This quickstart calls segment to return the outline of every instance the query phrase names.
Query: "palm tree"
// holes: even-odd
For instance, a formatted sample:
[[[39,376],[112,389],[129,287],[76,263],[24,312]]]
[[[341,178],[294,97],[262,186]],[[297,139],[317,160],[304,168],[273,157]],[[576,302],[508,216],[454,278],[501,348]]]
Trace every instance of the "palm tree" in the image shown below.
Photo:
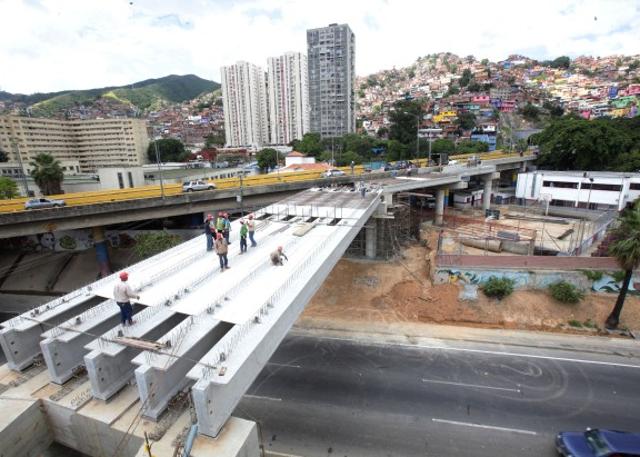
[[[47,195],[62,194],[61,185],[64,177],[62,169],[59,161],[49,154],[45,153],[39,153],[29,165],[34,168],[29,171],[31,175],[43,194]]]
[[[634,269],[638,268],[640,264],[640,202],[637,202],[633,207],[623,212],[619,218],[619,225],[615,232],[617,239],[611,245],[609,249],[609,254],[617,259],[618,263],[625,273],[620,291],[614,307],[605,324],[606,328],[611,329],[617,328],[619,320]]]

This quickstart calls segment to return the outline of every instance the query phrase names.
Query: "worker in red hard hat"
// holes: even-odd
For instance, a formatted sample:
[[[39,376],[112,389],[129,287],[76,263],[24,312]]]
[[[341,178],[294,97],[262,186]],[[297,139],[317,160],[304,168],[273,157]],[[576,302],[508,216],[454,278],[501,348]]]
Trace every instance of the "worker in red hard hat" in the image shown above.
[[[213,241],[214,237],[215,227],[212,214],[208,214],[204,222],[204,232],[206,239],[206,251],[213,251]]]
[[[276,266],[282,266],[283,264],[283,258],[287,260],[288,262],[288,258],[284,252],[282,246],[278,246],[278,248],[270,254],[270,258],[273,265]]]
[[[257,244],[254,238],[255,230],[255,223],[253,214],[250,214],[246,223],[248,231],[249,240],[251,241],[251,247],[255,247],[258,245]]]
[[[115,284],[113,292],[114,298],[120,309],[121,323],[124,327],[128,323],[129,325],[133,325],[132,314],[133,316],[133,309],[130,300],[131,298],[140,299],[139,295],[135,293],[127,283],[128,279],[128,273],[124,271],[119,274],[120,281]]]
[[[228,256],[227,258],[228,250],[228,244],[222,233],[218,233],[216,238],[215,245],[216,252],[219,258],[220,266],[220,271],[222,272],[229,268],[228,263]]]

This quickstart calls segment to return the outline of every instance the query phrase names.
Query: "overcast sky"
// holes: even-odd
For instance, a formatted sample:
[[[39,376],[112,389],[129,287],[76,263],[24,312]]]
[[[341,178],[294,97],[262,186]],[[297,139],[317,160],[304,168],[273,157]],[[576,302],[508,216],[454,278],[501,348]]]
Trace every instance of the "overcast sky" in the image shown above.
[[[306,29],[347,22],[356,35],[356,69],[359,76],[380,70],[409,65],[419,56],[442,51],[500,61],[515,52],[539,59],[553,58],[565,54],[573,57],[583,55],[640,54],[640,0],[536,0],[532,1],[504,0],[223,0],[0,0],[0,90],[18,93],[27,93],[121,85],[149,78],[188,73],[219,81],[219,67],[242,59],[265,67],[267,58],[288,51],[306,51]]]

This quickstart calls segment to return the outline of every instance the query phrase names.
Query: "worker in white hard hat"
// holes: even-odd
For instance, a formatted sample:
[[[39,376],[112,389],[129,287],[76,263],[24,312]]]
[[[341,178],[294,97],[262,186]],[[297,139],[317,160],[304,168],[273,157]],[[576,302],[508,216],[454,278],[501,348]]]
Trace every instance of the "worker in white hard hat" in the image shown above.
[[[126,324],[133,325],[133,321],[132,317],[133,313],[133,309],[130,300],[131,298],[140,299],[139,295],[135,293],[127,283],[128,279],[128,273],[124,271],[119,274],[120,281],[115,284],[113,292],[114,298],[120,309],[121,322],[124,327]]]
[[[282,266],[283,264],[283,258],[287,260],[288,262],[288,258],[284,252],[282,246],[278,246],[278,248],[270,254],[270,258],[273,265],[276,266]]]

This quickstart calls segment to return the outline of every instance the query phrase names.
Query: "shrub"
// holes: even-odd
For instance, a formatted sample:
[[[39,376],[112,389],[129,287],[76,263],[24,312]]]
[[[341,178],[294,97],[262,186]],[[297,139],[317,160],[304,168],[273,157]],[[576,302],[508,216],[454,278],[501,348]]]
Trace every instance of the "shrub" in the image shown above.
[[[601,280],[603,276],[603,272],[602,271],[592,270],[582,270],[582,272],[587,278],[588,279],[592,281],[597,281]]]
[[[598,328],[597,324],[592,321],[591,319],[587,319],[583,324],[583,326],[589,328],[593,329],[597,329]]]
[[[571,320],[569,320],[568,323],[571,327],[581,328],[582,326],[581,322],[577,320],[573,319]]]
[[[136,236],[136,243],[134,247],[134,253],[138,259],[144,259],[150,257],[173,247],[181,243],[182,241],[181,237],[177,235],[168,233],[163,231],[164,232],[154,232],[140,234]]]
[[[549,286],[550,293],[555,299],[563,303],[576,303],[580,301],[583,297],[584,293],[572,284],[565,281],[559,281]]]
[[[514,280],[506,277],[499,278],[494,276],[492,276],[482,285],[482,289],[485,295],[489,297],[494,297],[498,299],[501,299],[509,295],[513,292],[514,288]]]
[[[620,270],[613,272],[611,275],[616,282],[622,282],[624,279],[625,273],[623,270]]]

